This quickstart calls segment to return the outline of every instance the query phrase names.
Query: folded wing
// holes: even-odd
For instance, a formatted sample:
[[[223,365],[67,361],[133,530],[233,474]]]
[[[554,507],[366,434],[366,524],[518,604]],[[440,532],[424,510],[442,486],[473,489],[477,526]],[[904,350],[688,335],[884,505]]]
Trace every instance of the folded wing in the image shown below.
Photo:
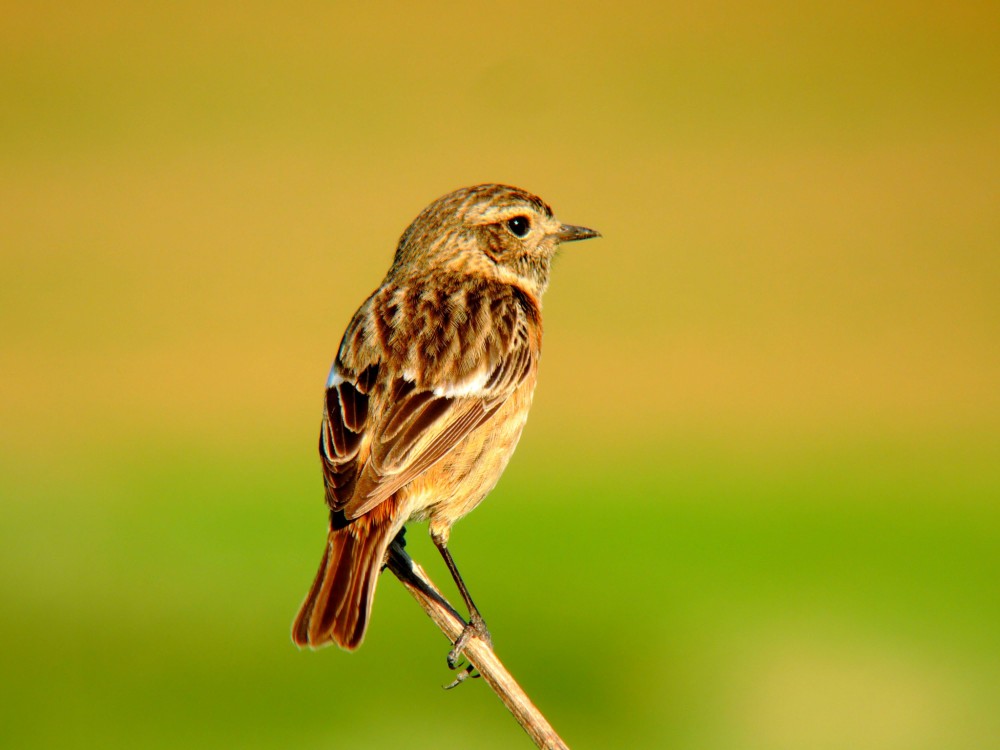
[[[433,309],[417,309],[418,314],[388,314],[380,306],[399,308],[400,292],[380,298],[377,293],[358,314],[349,329],[330,378],[320,442],[329,507],[352,519],[367,513],[443,459],[470,433],[487,423],[536,367],[539,341],[530,334],[529,318],[538,312],[533,304],[508,288],[479,302],[477,309],[488,311],[489,315],[446,317],[451,345],[422,351],[422,342],[441,341],[441,329],[434,330],[434,337],[420,335],[432,321],[443,318]],[[393,335],[393,326],[422,328]],[[406,350],[395,344],[408,341]],[[437,296],[443,305],[449,298]]]

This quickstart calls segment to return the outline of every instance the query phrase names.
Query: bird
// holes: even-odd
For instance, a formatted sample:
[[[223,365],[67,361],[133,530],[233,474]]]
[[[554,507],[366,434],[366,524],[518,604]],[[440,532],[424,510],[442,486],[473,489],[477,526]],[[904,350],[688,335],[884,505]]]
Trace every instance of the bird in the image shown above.
[[[360,647],[369,623],[378,577],[385,564],[390,543],[403,533],[406,523],[427,521],[431,539],[443,558],[469,612],[469,619],[448,655],[448,665],[454,670],[470,638],[477,637],[492,645],[492,637],[459,572],[448,546],[452,526],[477,506],[495,486],[512,455],[526,423],[536,383],[542,339],[541,299],[548,285],[553,258],[562,244],[602,236],[594,229],[561,223],[542,199],[526,190],[504,184],[481,184],[456,190],[430,203],[402,233],[385,279],[358,309],[346,329],[326,382],[319,448],[329,520],[327,540],[317,574],[292,626],[292,641],[300,647],[318,648],[333,643],[348,651]]]

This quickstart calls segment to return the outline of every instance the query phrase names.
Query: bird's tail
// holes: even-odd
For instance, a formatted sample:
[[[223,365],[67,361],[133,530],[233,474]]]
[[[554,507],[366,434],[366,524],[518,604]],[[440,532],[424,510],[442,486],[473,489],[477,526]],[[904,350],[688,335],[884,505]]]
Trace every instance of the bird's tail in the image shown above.
[[[292,637],[297,646],[316,648],[335,642],[344,649],[354,650],[362,643],[367,627],[378,577],[384,564],[387,548],[398,530],[390,518],[378,518],[382,514],[370,513],[345,524],[342,513],[335,513],[332,518],[325,551],[314,582],[293,624]]]

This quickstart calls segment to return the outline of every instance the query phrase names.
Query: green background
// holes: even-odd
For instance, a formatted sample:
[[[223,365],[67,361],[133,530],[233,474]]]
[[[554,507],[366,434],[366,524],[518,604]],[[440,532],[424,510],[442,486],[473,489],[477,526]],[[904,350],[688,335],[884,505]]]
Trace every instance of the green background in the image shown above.
[[[401,4],[8,3],[0,13],[0,743],[10,747],[530,747],[530,743],[481,681],[445,693],[447,643],[392,577],[383,576],[367,641],[358,653],[296,651],[288,629],[321,555],[325,520],[315,446],[325,375],[348,318],[386,270],[398,235],[425,204],[453,188],[482,181],[507,181],[541,194],[565,221],[600,228],[605,238],[565,248],[546,298],[546,352],[531,420],[513,463],[493,495],[453,532],[452,549],[491,627],[499,654],[573,748],[980,748],[1000,746],[1000,13],[997,3],[721,3]],[[442,585],[448,577],[421,527],[410,529],[410,550]]]

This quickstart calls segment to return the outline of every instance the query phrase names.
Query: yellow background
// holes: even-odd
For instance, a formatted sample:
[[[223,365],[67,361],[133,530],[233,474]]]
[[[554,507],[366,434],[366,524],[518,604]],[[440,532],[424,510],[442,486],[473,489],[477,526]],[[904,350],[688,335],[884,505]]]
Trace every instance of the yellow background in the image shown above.
[[[605,238],[565,248],[545,302],[546,346],[533,414],[518,453],[495,493],[452,534],[452,549],[493,632],[497,650],[573,748],[965,748],[1000,745],[1000,15],[992,3],[722,3],[398,4],[12,3],[0,11],[0,666],[0,738],[10,747],[529,747],[529,743],[482,682],[445,694],[447,644],[392,578],[383,577],[367,642],[357,654],[296,652],[287,631],[321,554],[325,522],[315,444],[325,375],[349,316],[385,273],[398,235],[425,204],[455,187],[485,181],[510,182],[541,194],[565,221],[600,228]],[[409,530],[410,549],[443,585],[448,577],[420,527]]]

